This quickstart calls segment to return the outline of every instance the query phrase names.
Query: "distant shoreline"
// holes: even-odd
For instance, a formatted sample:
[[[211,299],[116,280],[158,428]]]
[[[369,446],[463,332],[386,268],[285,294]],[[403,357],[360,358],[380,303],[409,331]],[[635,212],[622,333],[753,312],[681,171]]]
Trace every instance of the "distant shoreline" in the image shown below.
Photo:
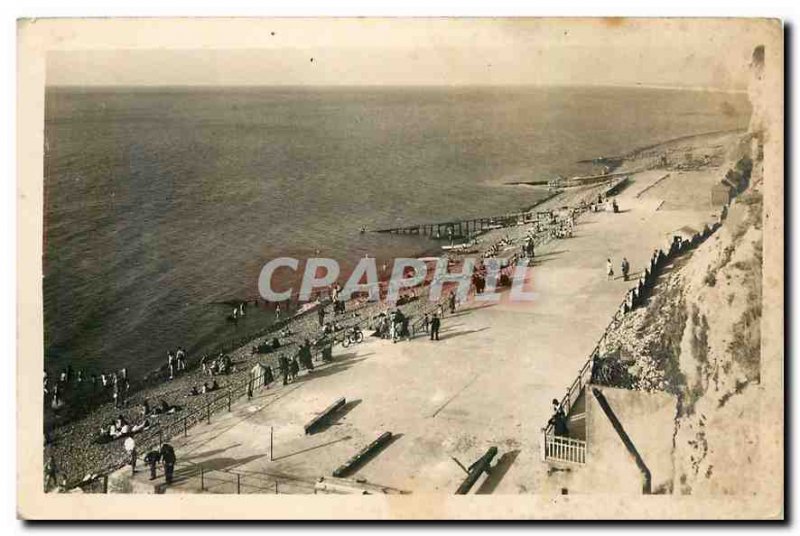
[[[656,143],[638,147],[622,155],[616,156],[605,156],[601,155],[591,159],[584,159],[577,161],[577,163],[588,164],[592,163],[595,159],[602,159],[614,163],[610,172],[606,174],[610,177],[617,173],[633,172],[631,171],[619,172],[615,171],[621,167],[626,161],[636,158],[640,153],[662,147],[666,147],[675,143],[713,136],[747,132],[747,128],[737,128],[735,129],[725,129],[681,136],[673,138]],[[537,179],[529,181],[512,181],[501,183],[505,186],[523,186],[536,187],[547,186],[549,181],[546,179]],[[572,178],[581,178],[594,177],[596,176],[581,176]],[[601,177],[601,174],[595,177]]]

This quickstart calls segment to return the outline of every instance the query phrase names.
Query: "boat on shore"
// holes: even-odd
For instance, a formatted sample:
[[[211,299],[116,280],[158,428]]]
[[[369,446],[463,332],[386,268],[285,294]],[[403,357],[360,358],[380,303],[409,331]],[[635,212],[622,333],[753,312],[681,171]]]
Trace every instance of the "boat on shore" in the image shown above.
[[[463,253],[468,252],[473,249],[477,250],[477,240],[473,239],[470,241],[458,244],[446,245],[441,246],[441,249],[445,251]]]

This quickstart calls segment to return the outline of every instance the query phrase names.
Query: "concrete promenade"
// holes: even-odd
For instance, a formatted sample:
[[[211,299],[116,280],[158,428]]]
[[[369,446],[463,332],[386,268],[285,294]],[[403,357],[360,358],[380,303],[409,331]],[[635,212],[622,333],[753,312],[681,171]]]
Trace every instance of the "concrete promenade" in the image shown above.
[[[686,225],[698,230],[716,214],[708,204],[710,185],[721,177],[716,169],[700,173],[676,174],[662,180],[667,171],[655,170],[634,174],[632,182],[617,198],[621,213],[587,213],[578,220],[573,238],[555,241],[539,249],[529,283],[538,295],[534,301],[519,303],[477,304],[468,305],[443,320],[440,342],[421,337],[397,344],[368,337],[364,343],[347,349],[336,347],[334,363],[300,377],[296,383],[257,391],[253,400],[236,403],[230,412],[213,416],[211,425],[201,424],[190,430],[188,437],[174,440],[180,466],[175,484],[166,492],[198,492],[200,468],[268,472],[279,480],[293,478],[309,482],[330,473],[385,430],[398,436],[351,477],[416,493],[453,493],[465,476],[452,457],[469,466],[491,446],[498,446],[497,469],[476,484],[473,493],[536,493],[545,467],[539,460],[540,429],[550,417],[550,400],[564,395],[632,283],[623,281],[619,270],[623,255],[629,259],[633,280],[656,248],[667,246],[669,233]],[[332,425],[313,435],[304,435],[302,426],[339,397],[346,397],[348,404]],[[678,210],[666,200],[675,193],[686,197],[688,187],[702,203]],[[136,477],[135,490],[151,489],[143,470]],[[617,278],[608,282],[605,271],[608,256],[612,261]],[[274,461],[270,461],[270,426],[274,432]]]

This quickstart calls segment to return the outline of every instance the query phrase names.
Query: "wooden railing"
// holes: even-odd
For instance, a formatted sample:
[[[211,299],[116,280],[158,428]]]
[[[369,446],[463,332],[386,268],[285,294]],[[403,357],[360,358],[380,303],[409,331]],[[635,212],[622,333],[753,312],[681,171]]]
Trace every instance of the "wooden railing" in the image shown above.
[[[575,464],[586,464],[586,459],[587,441],[572,438],[556,436],[552,434],[545,433],[543,437],[543,450],[544,458],[550,461],[554,461]]]
[[[227,494],[311,494],[315,493],[315,481],[283,475],[276,475],[265,472],[240,470],[236,469],[207,469],[201,464],[194,469],[194,475],[189,478],[191,487],[197,486],[197,491],[204,493]]]

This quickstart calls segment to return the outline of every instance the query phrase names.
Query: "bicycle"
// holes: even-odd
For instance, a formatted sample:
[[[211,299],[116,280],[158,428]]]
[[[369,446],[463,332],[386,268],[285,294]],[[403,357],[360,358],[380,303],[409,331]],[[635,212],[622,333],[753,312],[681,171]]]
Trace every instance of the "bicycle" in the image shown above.
[[[363,342],[364,336],[361,330],[358,326],[354,326],[354,327],[346,331],[343,337],[342,344],[343,347],[346,348],[353,344],[355,344]]]

